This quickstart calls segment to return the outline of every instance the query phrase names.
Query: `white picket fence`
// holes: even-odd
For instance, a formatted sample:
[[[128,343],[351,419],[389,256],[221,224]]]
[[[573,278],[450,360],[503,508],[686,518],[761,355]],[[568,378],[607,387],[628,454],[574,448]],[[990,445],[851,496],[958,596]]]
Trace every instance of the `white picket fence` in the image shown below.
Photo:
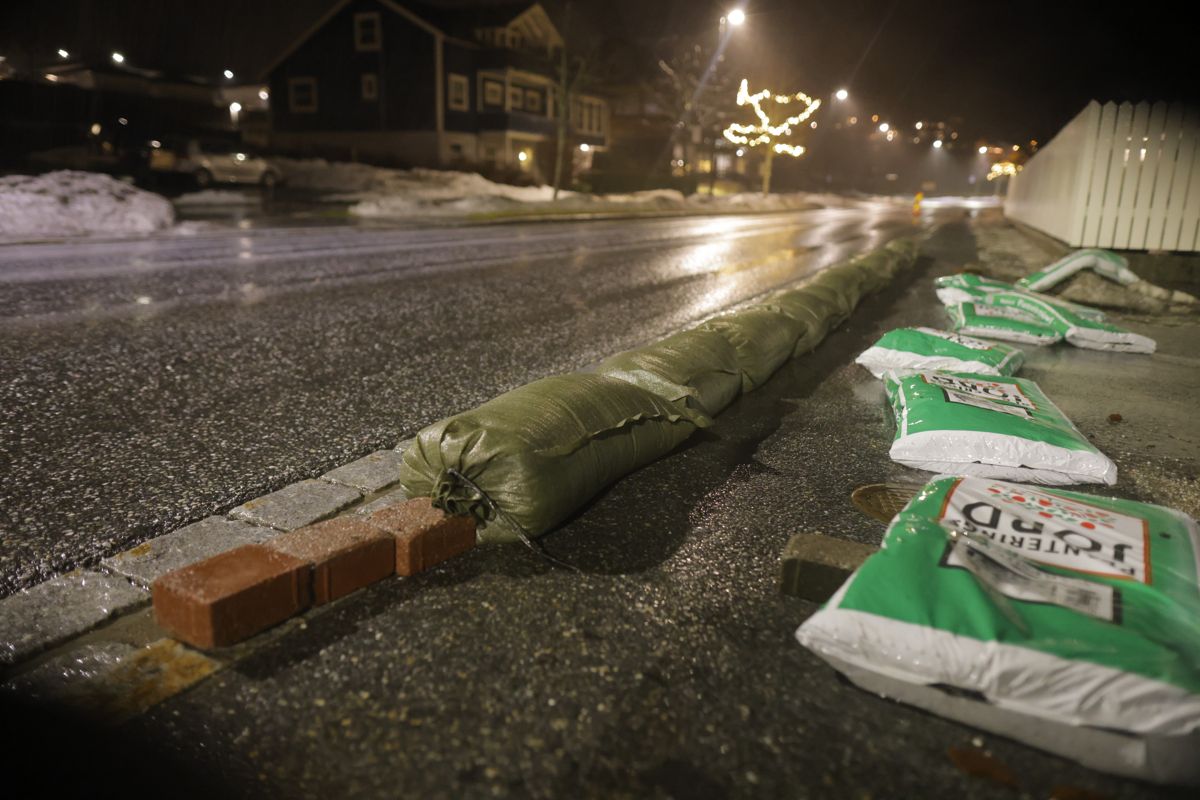
[[[1118,104],[1091,102],[1011,179],[1004,210],[1007,216],[1051,235],[1074,247],[1099,247],[1124,250],[1200,251],[1200,112],[1194,107],[1163,103]]]

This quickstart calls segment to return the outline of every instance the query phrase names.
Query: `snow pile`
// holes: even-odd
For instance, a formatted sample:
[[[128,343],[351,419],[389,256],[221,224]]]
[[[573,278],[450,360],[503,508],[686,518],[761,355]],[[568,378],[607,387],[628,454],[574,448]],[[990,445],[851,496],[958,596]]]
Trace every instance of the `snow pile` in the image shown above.
[[[764,198],[757,192],[723,196],[694,195],[687,197],[675,190],[650,190],[624,194],[594,195],[561,190],[556,201],[551,186],[514,186],[494,182],[474,173],[425,169],[398,170],[356,163],[328,162],[322,159],[279,159],[272,159],[282,171],[288,187],[328,193],[329,200],[351,202],[351,215],[376,218],[426,216],[448,216],[495,213],[606,213],[660,211],[768,211],[813,208],[825,205],[806,193],[778,194]]]
[[[57,171],[35,176],[15,175],[0,177],[0,236],[65,236],[96,233],[113,234],[147,233],[169,227],[174,222],[174,211],[171,203],[159,195],[137,189],[103,174],[77,171]]]
[[[259,194],[227,190],[207,189],[201,191],[186,193],[174,199],[174,204],[178,206],[228,206],[257,205],[261,203],[261,198]]]

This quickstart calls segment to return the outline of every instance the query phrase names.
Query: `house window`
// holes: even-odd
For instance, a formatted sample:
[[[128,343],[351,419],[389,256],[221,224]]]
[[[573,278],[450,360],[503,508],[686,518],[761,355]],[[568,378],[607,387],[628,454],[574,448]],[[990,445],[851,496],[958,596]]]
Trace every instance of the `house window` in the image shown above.
[[[289,110],[298,113],[309,113],[317,111],[317,88],[316,79],[311,77],[290,78],[288,83],[289,95]]]
[[[540,91],[530,89],[525,91],[524,109],[532,113],[540,113],[542,109],[542,96]]]
[[[511,86],[508,91],[509,105],[510,110],[519,110],[523,109],[524,90],[519,87]]]
[[[484,101],[486,105],[493,106],[500,106],[504,104],[503,89],[502,84],[492,81],[485,81],[484,86]]]
[[[448,107],[452,110],[465,111],[469,109],[469,83],[466,76],[451,73],[448,77]]]
[[[381,28],[380,15],[377,11],[354,14],[354,42],[356,51],[378,51],[381,47]]]
[[[363,73],[361,76],[361,99],[365,101],[373,101],[378,99],[378,77],[376,73]]]

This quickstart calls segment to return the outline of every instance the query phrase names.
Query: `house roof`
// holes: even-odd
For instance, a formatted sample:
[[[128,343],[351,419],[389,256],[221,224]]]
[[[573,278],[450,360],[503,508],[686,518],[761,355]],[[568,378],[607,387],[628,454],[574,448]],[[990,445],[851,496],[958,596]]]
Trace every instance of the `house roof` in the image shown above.
[[[549,16],[538,2],[523,2],[454,7],[436,6],[411,0],[375,0],[383,7],[406,18],[433,35],[459,40],[460,45],[475,46],[474,33],[476,28],[505,26],[528,14],[532,24],[544,28],[548,27],[556,44],[562,45],[561,37]],[[294,52],[322,28],[352,0],[338,0],[305,31],[259,72],[259,79],[263,80]]]

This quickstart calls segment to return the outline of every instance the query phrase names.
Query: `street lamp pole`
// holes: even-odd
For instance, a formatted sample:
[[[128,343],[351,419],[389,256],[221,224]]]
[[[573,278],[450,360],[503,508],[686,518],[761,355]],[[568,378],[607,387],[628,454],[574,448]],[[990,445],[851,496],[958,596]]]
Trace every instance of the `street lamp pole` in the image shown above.
[[[728,26],[739,27],[745,22],[745,12],[740,8],[734,8],[719,18],[717,41],[714,57],[713,71],[719,70],[726,41]],[[710,139],[710,159],[709,192],[711,198],[715,193],[715,186],[717,175],[717,150],[720,140],[720,136]]]

